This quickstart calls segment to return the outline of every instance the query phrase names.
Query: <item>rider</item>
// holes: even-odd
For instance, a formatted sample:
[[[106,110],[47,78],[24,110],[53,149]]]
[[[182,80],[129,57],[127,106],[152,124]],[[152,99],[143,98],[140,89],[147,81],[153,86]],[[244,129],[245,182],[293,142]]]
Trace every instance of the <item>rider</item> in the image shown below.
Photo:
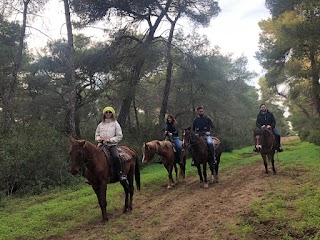
[[[165,130],[164,134],[165,134],[166,139],[173,140],[176,150],[176,160],[179,162],[181,158],[182,145],[178,135],[179,130],[177,126],[177,122],[173,115],[169,114],[167,117]]]
[[[215,162],[215,152],[213,140],[210,132],[214,127],[212,120],[207,116],[204,113],[204,109],[202,106],[198,106],[200,107],[197,107],[197,115],[193,122],[193,126],[192,128],[195,133],[201,136],[204,136],[208,144],[209,149],[211,158],[210,160],[214,162]]]
[[[118,150],[117,146],[119,141],[121,141],[123,137],[122,130],[120,125],[116,119],[115,111],[113,107],[108,106],[103,109],[103,113],[102,120],[98,125],[96,129],[95,135],[95,139],[99,145],[105,144],[109,150],[112,157],[110,162],[114,175],[113,173],[114,178],[111,180],[116,181],[117,179],[117,172],[120,181],[124,181],[128,178],[122,172],[120,166],[120,159]]]
[[[270,128],[271,128],[278,144],[277,152],[282,152],[283,150],[281,147],[281,143],[280,139],[281,139],[280,135],[277,129],[275,128],[276,122],[274,115],[269,110],[268,112],[267,108],[266,104],[261,104],[260,106],[260,110],[256,120],[256,125],[259,129]],[[257,152],[258,150],[255,145],[255,147],[253,151]]]

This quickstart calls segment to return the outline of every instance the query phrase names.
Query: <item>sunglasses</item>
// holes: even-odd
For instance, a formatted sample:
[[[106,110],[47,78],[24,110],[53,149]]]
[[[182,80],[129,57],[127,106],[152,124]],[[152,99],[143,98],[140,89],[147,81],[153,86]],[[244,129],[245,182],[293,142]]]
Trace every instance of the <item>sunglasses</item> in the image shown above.
[[[111,111],[106,111],[105,113],[109,114],[113,113]]]

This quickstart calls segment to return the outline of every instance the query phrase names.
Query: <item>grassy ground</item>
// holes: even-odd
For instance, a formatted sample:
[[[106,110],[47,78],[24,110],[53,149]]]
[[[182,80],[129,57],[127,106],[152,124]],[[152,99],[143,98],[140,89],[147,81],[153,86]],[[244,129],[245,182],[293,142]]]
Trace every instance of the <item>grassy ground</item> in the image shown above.
[[[284,143],[284,152],[276,156],[276,162],[282,165],[285,171],[295,184],[291,186],[284,186],[276,191],[267,190],[266,197],[254,200],[238,217],[241,221],[236,229],[233,229],[241,239],[320,239],[320,180],[320,147],[297,140]],[[41,195],[18,198],[6,198],[0,204],[0,240],[23,239],[44,239],[61,236],[77,228],[96,221],[100,216],[100,210],[96,208],[97,204],[97,199],[90,186],[84,184],[83,182],[71,188],[59,188]],[[142,188],[144,193],[155,191],[162,185],[167,184],[167,175],[163,166],[159,164],[150,164],[141,171]],[[229,153],[223,153],[221,165],[221,169],[232,168],[239,165],[251,164],[257,161],[261,161],[259,155],[252,153],[252,146]],[[121,212],[123,191],[120,184],[110,184],[108,188],[107,198],[108,202],[107,213]],[[187,176],[194,174],[196,169],[190,167],[190,160],[187,161]]]

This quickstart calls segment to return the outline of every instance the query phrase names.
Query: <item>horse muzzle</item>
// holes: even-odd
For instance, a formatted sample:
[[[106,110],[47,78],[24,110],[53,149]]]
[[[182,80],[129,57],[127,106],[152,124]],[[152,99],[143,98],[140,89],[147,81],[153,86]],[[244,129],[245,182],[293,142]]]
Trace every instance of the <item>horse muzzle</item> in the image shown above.
[[[262,145],[256,145],[256,149],[258,150],[259,153],[262,149]]]

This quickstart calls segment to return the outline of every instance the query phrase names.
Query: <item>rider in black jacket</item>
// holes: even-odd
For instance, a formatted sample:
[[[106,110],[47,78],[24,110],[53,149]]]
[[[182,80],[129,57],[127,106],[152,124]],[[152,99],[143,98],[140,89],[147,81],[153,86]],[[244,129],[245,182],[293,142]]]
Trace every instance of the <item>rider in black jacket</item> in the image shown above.
[[[274,135],[275,135],[277,143],[278,143],[278,147],[277,151],[280,152],[284,151],[283,150],[281,147],[281,139],[280,135],[278,131],[275,127],[276,123],[273,113],[267,110],[267,108],[266,104],[261,104],[260,107],[260,111],[258,115],[257,114],[256,125],[259,128],[271,127],[272,130]],[[258,151],[255,146],[254,151],[256,152]]]
[[[198,106],[200,107],[197,107],[197,115],[193,122],[193,126],[192,128],[195,133],[205,138],[208,144],[210,155],[212,161],[215,162],[215,152],[213,140],[210,132],[214,127],[212,120],[208,117],[209,116],[204,115],[204,109],[202,106]]]

